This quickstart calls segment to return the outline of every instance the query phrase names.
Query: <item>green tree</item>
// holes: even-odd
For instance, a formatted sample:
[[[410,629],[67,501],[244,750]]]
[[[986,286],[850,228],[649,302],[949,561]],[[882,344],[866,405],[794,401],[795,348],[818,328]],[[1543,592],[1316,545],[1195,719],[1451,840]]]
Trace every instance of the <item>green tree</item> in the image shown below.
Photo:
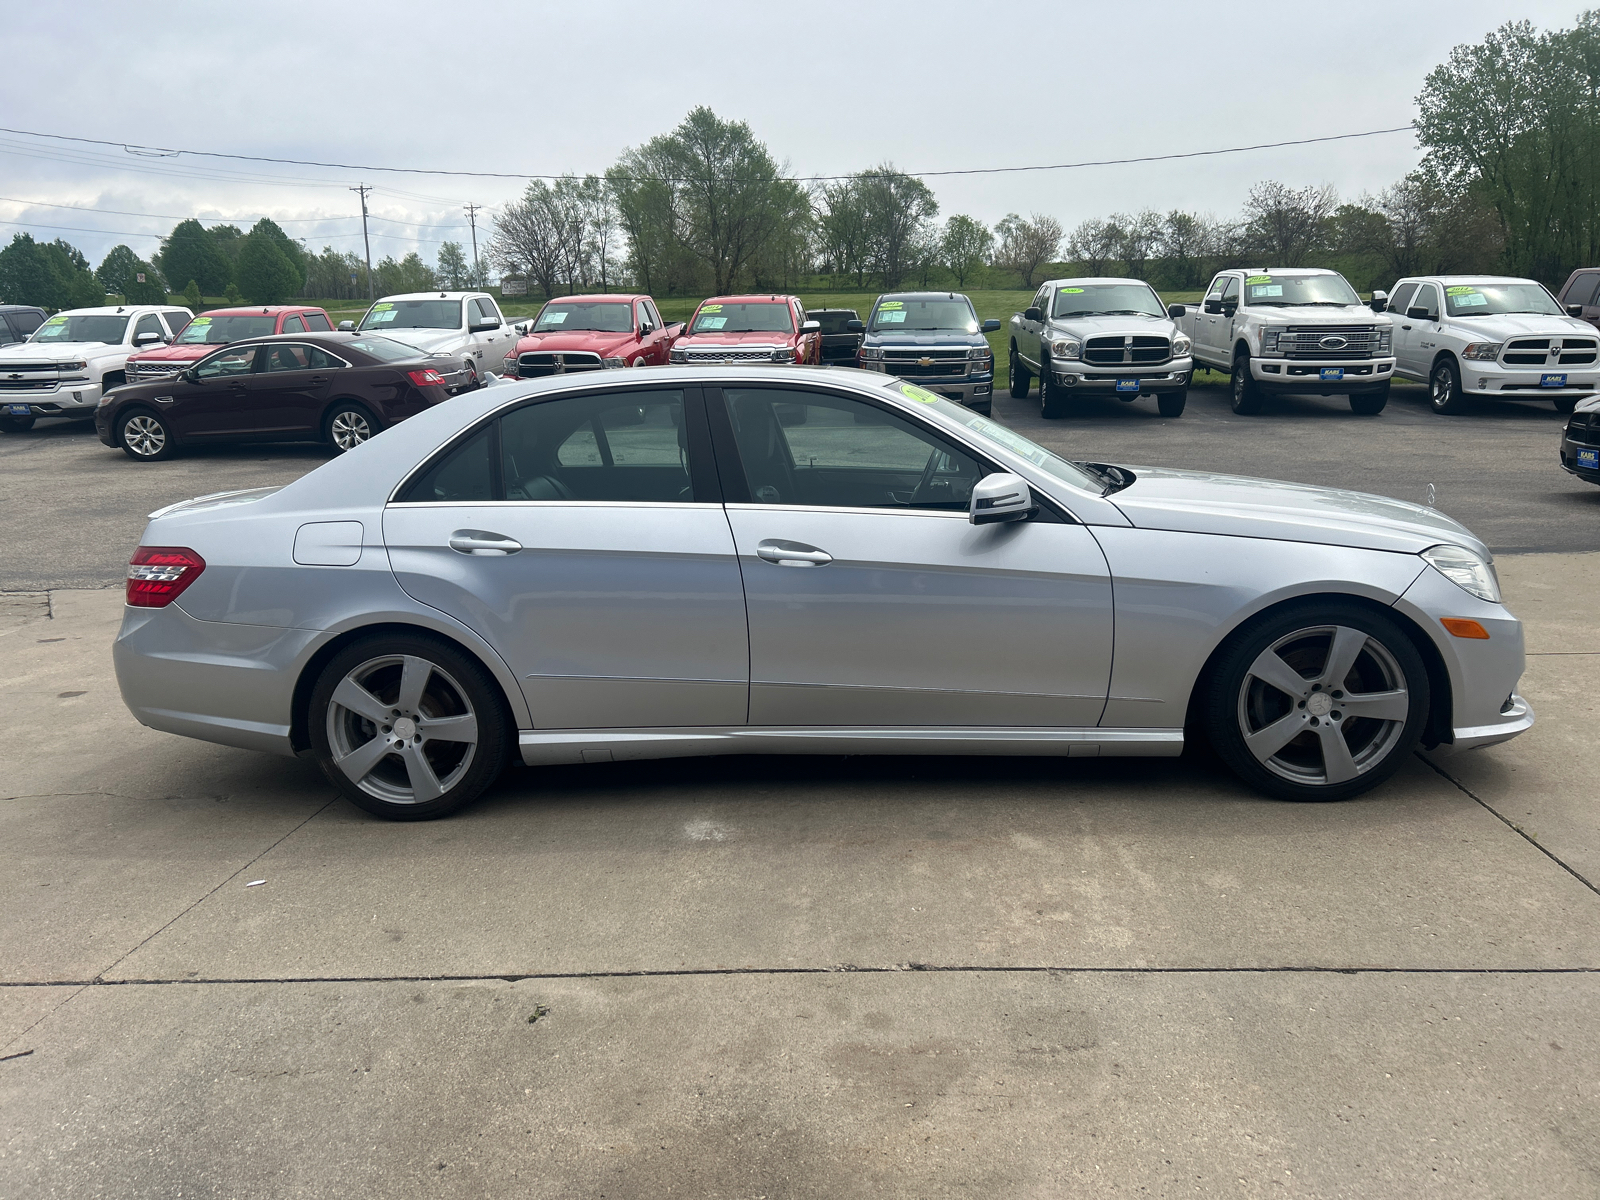
[[[202,302],[202,295],[198,282],[191,278],[182,293],[188,306],[192,310],[197,309]],[[235,285],[229,283],[229,289],[233,290]]]
[[[269,219],[263,217],[252,228],[241,245],[240,256],[242,260],[244,246],[250,237],[264,238],[271,241],[290,263],[295,272],[297,281],[290,290],[291,295],[300,293],[307,282],[307,256],[303,247],[288,237],[278,225]]]
[[[927,246],[929,224],[939,211],[932,192],[922,180],[899,172],[892,163],[886,162],[855,176],[865,212],[867,258],[885,289],[894,289],[927,256],[918,252]]]
[[[432,291],[438,285],[433,271],[424,263],[416,252],[411,252],[398,262],[391,256],[386,256],[373,268],[378,295],[391,295],[412,292]]]
[[[237,306],[243,302],[244,298],[237,285],[237,284],[230,282],[225,290],[224,297],[225,301],[230,305]],[[195,303],[199,304],[198,298]]]
[[[253,231],[245,239],[240,256],[238,272],[238,284],[246,299],[253,304],[281,304],[296,292],[303,282],[293,263],[271,236],[262,236]]]
[[[52,310],[98,306],[104,303],[105,290],[90,270],[81,252],[61,239],[48,243],[36,243],[29,234],[19,233],[0,254],[0,300],[10,303],[30,304]]]
[[[204,293],[210,295],[220,295],[234,276],[229,261],[197,219],[190,219],[179,223],[163,242],[157,262],[168,280],[189,279],[195,280]]]
[[[467,287],[471,268],[466,258],[463,247],[460,243],[447,241],[440,246],[438,255],[436,273],[440,285],[450,290],[461,290]]]
[[[205,231],[229,263],[230,271],[236,271],[238,261],[243,245],[244,232],[231,223],[211,227]]]
[[[992,232],[985,225],[968,215],[958,213],[947,222],[939,244],[939,257],[945,267],[955,275],[958,287],[965,287],[968,279],[987,261],[993,251],[994,239]]]
[[[111,250],[94,273],[104,292],[122,295],[128,303],[160,305],[166,302],[167,295],[165,283],[156,267],[142,260],[127,245],[118,245]],[[140,282],[139,276],[144,275],[144,281]]]

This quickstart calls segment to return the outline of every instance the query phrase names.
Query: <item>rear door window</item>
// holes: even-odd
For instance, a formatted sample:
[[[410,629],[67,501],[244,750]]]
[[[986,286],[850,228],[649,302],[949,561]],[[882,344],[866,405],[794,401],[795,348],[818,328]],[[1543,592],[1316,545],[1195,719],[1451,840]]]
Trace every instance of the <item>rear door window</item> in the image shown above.
[[[306,327],[304,321],[297,315],[291,315],[284,320],[281,332],[285,333],[302,332],[306,332]]]
[[[328,318],[322,312],[302,314],[309,331],[331,331],[332,327]]]
[[[524,406],[501,417],[502,466],[506,500],[562,500],[655,503],[691,502],[696,499],[689,468],[684,392],[678,389],[578,396]]]
[[[1417,289],[1417,283],[1404,283],[1397,288],[1390,300],[1388,307],[1399,314],[1404,315],[1409,304]]]
[[[170,332],[175,338],[191,320],[190,314],[180,311],[167,311],[164,315]]]
[[[491,469],[491,452],[495,437],[497,423],[493,423],[478,432],[435,463],[412,482],[398,498],[401,503],[458,503],[491,501],[496,498],[496,488]]]

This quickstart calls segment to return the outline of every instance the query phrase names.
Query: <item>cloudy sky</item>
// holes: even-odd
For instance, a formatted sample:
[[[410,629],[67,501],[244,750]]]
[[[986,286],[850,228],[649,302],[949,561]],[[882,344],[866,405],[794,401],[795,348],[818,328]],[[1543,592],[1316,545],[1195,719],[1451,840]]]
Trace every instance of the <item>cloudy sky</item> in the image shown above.
[[[839,174],[888,160],[905,171],[933,171],[1126,158],[1350,133],[1406,125],[1424,77],[1452,49],[1514,19],[1549,28],[1570,24],[1583,6],[1546,0],[1347,0],[1337,5],[1280,0],[1023,4],[804,2],[503,3],[444,4],[389,0],[380,5],[167,3],[152,7],[84,0],[72,5],[5,4],[0,22],[8,52],[0,93],[0,233],[68,238],[95,262],[120,241],[147,257],[178,218],[229,219],[243,226],[266,214],[314,249],[362,250],[356,183],[372,184],[372,257],[418,251],[431,263],[442,240],[470,241],[463,204],[499,205],[522,190],[519,181],[373,170],[378,167],[535,174],[602,171],[625,149],[671,128],[697,103],[746,122],[795,175]],[[1383,188],[1418,162],[1410,134],[1393,135],[1195,160],[1043,172],[930,178],[945,215],[964,211],[992,223],[1009,211],[1053,213],[1066,225],[1116,210],[1181,208],[1229,216],[1258,179],[1333,185],[1345,196]],[[352,165],[326,168],[146,154],[37,135]]]

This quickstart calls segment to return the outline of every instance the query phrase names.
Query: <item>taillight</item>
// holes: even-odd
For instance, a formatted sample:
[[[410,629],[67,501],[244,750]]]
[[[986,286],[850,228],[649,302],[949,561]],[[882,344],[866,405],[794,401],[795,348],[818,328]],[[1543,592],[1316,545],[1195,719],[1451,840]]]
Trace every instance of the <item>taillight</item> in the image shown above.
[[[443,386],[447,382],[434,368],[424,368],[419,370],[413,370],[408,373],[410,379],[416,386]]]
[[[195,550],[179,547],[140,546],[134,554],[127,570],[126,604],[135,607],[163,607],[175,600],[205,570],[205,562]]]

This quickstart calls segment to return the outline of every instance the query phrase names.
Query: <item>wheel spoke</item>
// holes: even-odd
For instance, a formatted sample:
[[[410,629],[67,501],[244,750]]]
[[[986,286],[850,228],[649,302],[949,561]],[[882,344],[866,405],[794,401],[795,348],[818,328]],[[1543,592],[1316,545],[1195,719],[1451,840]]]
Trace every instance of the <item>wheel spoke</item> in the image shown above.
[[[1275,755],[1286,744],[1305,729],[1308,718],[1303,711],[1291,710],[1288,714],[1245,737],[1246,746],[1257,759],[1263,762]]]
[[[1367,634],[1353,628],[1341,626],[1335,628],[1320,681],[1326,689],[1344,689],[1346,679],[1369,638]]]
[[[392,711],[368,691],[348,676],[339,683],[331,698],[333,702],[377,724],[387,723]]]
[[[1315,730],[1321,742],[1326,784],[1339,784],[1355,778],[1359,773],[1348,746],[1338,725],[1325,721]]]
[[[427,660],[413,656],[405,656],[403,660],[403,668],[397,705],[407,715],[418,715],[422,697],[434,667]]]
[[[1293,698],[1302,698],[1309,693],[1310,683],[1289,666],[1273,649],[1269,648],[1261,653],[1251,665],[1248,674]]]
[[[417,802],[426,802],[439,798],[443,790],[429,762],[419,746],[412,744],[406,744],[398,749],[412,787],[414,797]]]
[[[359,784],[372,770],[393,748],[387,738],[381,735],[375,737],[343,756],[335,758],[335,763],[344,774],[354,783]]]
[[[424,741],[439,741],[474,744],[478,741],[478,723],[475,714],[467,713],[459,715],[440,718],[421,718],[418,723],[419,732]]]
[[[1342,710],[1346,718],[1361,717],[1387,721],[1405,721],[1409,714],[1409,695],[1405,688],[1393,691],[1349,694],[1334,703]]]

